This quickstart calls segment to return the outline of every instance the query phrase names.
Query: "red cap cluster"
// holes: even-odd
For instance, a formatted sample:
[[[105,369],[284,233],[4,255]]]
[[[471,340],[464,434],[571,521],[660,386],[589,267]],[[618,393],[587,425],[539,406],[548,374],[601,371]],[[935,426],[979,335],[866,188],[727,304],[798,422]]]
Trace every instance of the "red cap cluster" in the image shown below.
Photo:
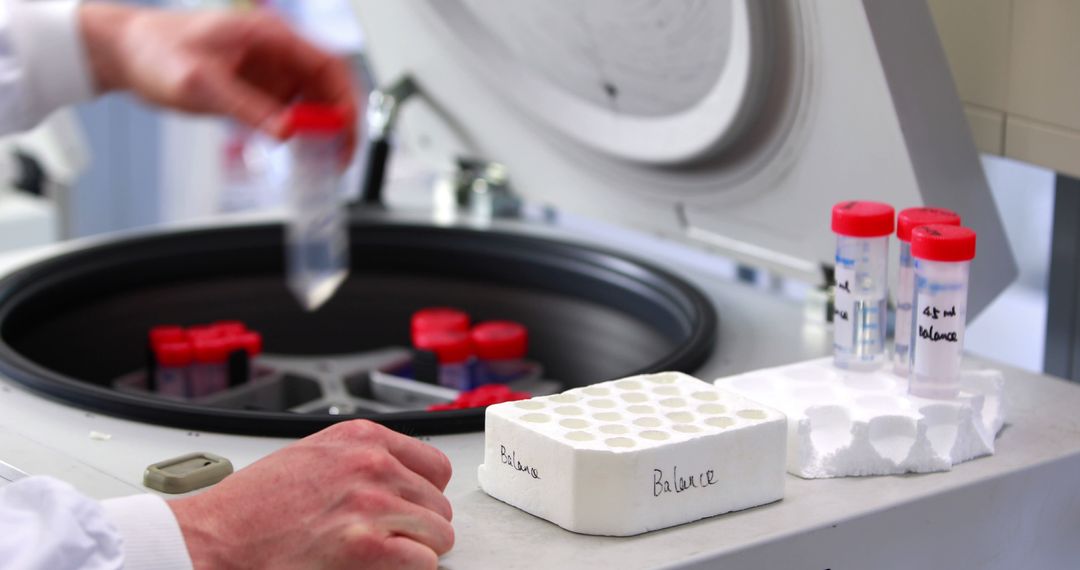
[[[487,360],[503,360],[525,358],[528,345],[528,331],[523,325],[509,321],[491,321],[480,323],[470,328],[471,320],[468,314],[460,310],[447,307],[432,307],[415,312],[412,317],[411,330],[413,343],[416,348],[435,352],[440,362],[444,364],[462,363],[472,356]]]
[[[867,201],[844,201],[835,205],[832,210],[831,229],[837,234],[849,237],[864,238],[873,238],[887,236],[893,233],[895,225],[895,212],[892,206],[883,203]]]
[[[931,207],[918,207],[901,210],[897,220],[897,236],[900,241],[911,242],[911,233],[914,228],[927,225],[947,225],[958,226],[962,223],[960,216],[954,212],[943,208]]]
[[[186,328],[170,325],[153,327],[149,332],[149,342],[158,364],[164,366],[186,366],[193,362],[208,363],[224,363],[233,352],[243,349],[251,358],[261,353],[263,349],[263,340],[261,334],[248,330],[241,321],[220,321],[209,325],[199,325]]]
[[[505,402],[523,400],[531,398],[531,394],[524,392],[514,392],[508,386],[501,384],[488,384],[460,394],[455,401],[442,404],[435,404],[428,407],[428,411],[441,411],[482,407]]]
[[[915,228],[911,235],[911,248],[913,257],[930,261],[951,262],[971,261],[975,256],[976,250],[976,232],[970,228],[948,225],[928,225]]]

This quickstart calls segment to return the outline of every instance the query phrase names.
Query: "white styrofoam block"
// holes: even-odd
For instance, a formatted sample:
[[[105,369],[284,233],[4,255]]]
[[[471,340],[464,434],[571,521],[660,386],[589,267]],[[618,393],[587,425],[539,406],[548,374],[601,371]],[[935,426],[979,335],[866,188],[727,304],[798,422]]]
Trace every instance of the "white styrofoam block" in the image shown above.
[[[786,420],[780,412],[681,373],[662,373],[606,382],[550,396],[490,406],[486,413],[485,458],[477,473],[481,488],[491,496],[574,532],[600,535],[629,536],[780,500],[783,496]]]
[[[963,461],[994,453],[995,437],[1004,424],[1003,391],[1004,381],[1000,370],[962,370],[960,397],[954,400],[936,400],[910,396],[907,392],[907,380],[886,369],[865,373],[842,370],[833,366],[830,357],[723,378],[715,381],[717,386],[740,394],[781,410],[788,418],[788,444],[787,471],[802,478],[818,478],[944,471]]]

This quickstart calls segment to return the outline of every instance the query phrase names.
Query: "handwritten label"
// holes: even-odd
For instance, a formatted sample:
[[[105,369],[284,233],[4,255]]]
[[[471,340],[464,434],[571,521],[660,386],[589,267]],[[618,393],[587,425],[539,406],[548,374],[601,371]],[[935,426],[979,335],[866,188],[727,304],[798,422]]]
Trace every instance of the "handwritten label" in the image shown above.
[[[920,325],[918,333],[920,338],[933,342],[945,341],[948,342],[958,342],[958,336],[955,331],[951,331],[943,333],[935,330],[933,326],[927,328]]]
[[[679,474],[678,465],[673,467],[669,478],[662,469],[653,469],[652,486],[653,497],[659,497],[665,494],[672,493],[679,494],[694,489],[703,489],[718,484],[714,470],[708,470],[696,473],[692,473],[688,476]]]
[[[842,353],[851,353],[854,348],[854,328],[852,320],[854,305],[854,299],[851,293],[851,285],[855,277],[854,265],[845,265],[838,261],[835,271],[836,287],[834,299],[834,312],[833,316],[834,328],[834,347]]]
[[[966,289],[958,283],[932,281],[920,274],[917,278],[916,318],[914,340],[914,359],[913,373],[930,378],[955,378],[959,373],[960,357],[963,341],[963,331],[966,314]]]
[[[519,472],[525,473],[529,475],[534,479],[541,479],[537,468],[529,466],[518,459],[516,455],[516,451],[512,451],[508,452],[505,446],[500,445],[500,457],[501,463]]]
[[[929,317],[934,320],[938,320],[940,318],[946,318],[955,317],[957,313],[955,305],[947,309],[942,309],[932,306],[928,306],[923,309],[923,315]]]
[[[957,326],[953,323],[943,323],[939,324],[939,329],[935,330],[934,325],[926,326],[920,323],[918,327],[918,334],[920,339],[926,340],[932,342],[958,342],[958,336],[956,330],[947,330],[943,332],[940,328],[941,324],[952,328]],[[921,313],[923,317],[926,317],[933,321],[948,319],[954,319],[957,315],[955,304],[948,308],[942,308],[932,305],[927,305],[923,309]]]

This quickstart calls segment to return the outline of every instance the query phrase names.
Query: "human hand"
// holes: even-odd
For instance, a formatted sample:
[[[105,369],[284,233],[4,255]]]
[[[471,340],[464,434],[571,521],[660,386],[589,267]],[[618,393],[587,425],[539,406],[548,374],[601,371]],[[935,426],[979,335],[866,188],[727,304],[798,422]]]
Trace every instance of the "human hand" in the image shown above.
[[[370,422],[358,420],[340,423],[289,446],[237,472],[202,494],[168,502],[180,525],[195,568],[307,568],[436,569],[439,555],[448,552],[454,542],[451,505],[442,493],[452,474],[448,458],[433,447]]]
[[[100,91],[130,90],[148,102],[188,112],[227,115],[280,139],[286,136],[284,113],[287,105],[297,99],[338,106],[347,116],[346,148],[350,153],[355,148],[357,108],[356,95],[347,64],[307,43],[278,18],[262,11],[248,12],[211,11],[177,12],[132,7],[106,3],[87,3],[80,8],[80,24],[96,85]]]

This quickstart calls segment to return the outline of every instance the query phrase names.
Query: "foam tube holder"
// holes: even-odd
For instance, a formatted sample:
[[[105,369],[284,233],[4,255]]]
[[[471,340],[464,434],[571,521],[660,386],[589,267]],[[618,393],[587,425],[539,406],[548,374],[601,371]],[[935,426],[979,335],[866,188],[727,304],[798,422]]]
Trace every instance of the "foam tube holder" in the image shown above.
[[[546,397],[489,406],[486,412],[485,457],[477,472],[480,486],[489,495],[574,532],[597,535],[629,536],[781,500],[784,495],[786,418],[781,412],[681,373],[660,373],[601,383]]]
[[[950,400],[936,400],[912,396],[907,393],[907,380],[885,369],[864,373],[842,370],[833,366],[830,357],[718,379],[715,385],[781,410],[788,418],[787,470],[791,474],[808,479],[838,477],[948,471],[956,464],[978,457],[993,454],[996,435],[1004,425],[1006,411],[1003,405],[1004,378],[1000,371],[989,369],[962,369],[960,397]]]

